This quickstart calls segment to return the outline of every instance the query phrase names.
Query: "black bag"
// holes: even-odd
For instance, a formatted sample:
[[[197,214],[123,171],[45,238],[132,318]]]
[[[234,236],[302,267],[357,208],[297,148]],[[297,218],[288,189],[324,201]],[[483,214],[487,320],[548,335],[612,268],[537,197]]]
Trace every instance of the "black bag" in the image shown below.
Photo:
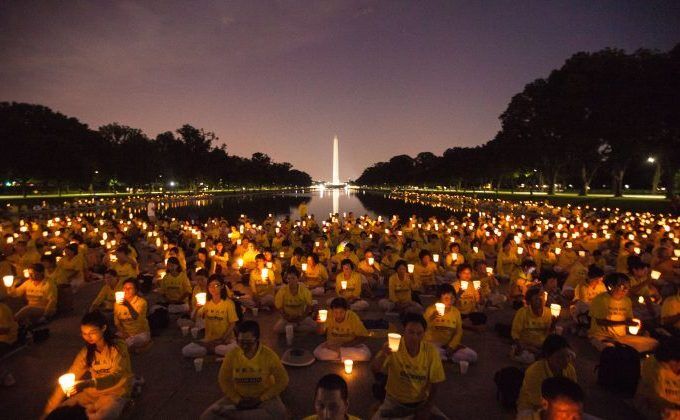
[[[505,409],[514,409],[521,389],[524,377],[524,371],[514,366],[510,366],[497,371],[494,376],[494,382],[496,383],[497,391],[497,399]]]
[[[500,323],[496,323],[494,329],[498,334],[499,336],[503,338],[512,339],[512,333],[511,335],[512,326],[509,324]]]
[[[159,331],[166,328],[169,324],[169,314],[167,308],[161,307],[155,310],[150,314],[149,314],[147,318],[149,325],[151,331],[153,335],[157,335]]]
[[[604,388],[627,398],[632,398],[635,394],[640,376],[640,355],[635,349],[629,346],[621,344],[616,344],[615,346],[606,348],[601,352],[599,364],[595,367],[597,374],[597,383]]]

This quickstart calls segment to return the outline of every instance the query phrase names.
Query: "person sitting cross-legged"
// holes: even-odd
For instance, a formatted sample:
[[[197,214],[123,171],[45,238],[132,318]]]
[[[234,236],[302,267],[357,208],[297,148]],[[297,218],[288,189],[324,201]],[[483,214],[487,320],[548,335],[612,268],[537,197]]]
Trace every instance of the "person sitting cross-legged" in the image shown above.
[[[359,418],[348,414],[349,403],[347,382],[337,374],[327,374],[321,378],[317,384],[314,401],[315,415],[307,416],[302,420],[359,420]]]
[[[317,330],[320,334],[326,333],[327,340],[314,349],[314,355],[317,359],[326,361],[333,360],[351,359],[356,362],[359,361],[368,361],[371,357],[370,351],[364,343],[368,335],[368,332],[357,314],[350,309],[347,301],[343,298],[339,297],[334,299],[331,303],[330,308],[326,322],[319,323]]]
[[[277,292],[275,298],[275,306],[279,310],[281,317],[273,327],[274,331],[280,334],[285,332],[286,325],[293,325],[294,331],[308,333],[314,331],[317,325],[310,316],[312,312],[312,295],[309,289],[305,285],[300,282],[298,271],[293,265],[287,269],[285,278],[286,282]]]
[[[545,306],[544,295],[539,287],[531,287],[526,293],[525,297],[527,305],[521,308],[516,312],[512,323],[511,334],[513,341],[513,347],[511,353],[512,358],[522,363],[529,364],[534,362],[541,349],[543,342],[547,336],[554,328],[555,319],[551,316],[551,310]]]

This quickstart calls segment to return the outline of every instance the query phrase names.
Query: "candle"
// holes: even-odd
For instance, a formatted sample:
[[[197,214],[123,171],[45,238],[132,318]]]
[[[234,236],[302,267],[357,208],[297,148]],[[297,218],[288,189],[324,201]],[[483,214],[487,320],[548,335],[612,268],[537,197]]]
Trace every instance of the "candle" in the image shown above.
[[[522,249],[524,248],[519,247],[517,250],[517,254],[520,255],[522,255],[524,250]]]
[[[206,304],[206,300],[207,296],[205,292],[200,292],[202,293],[197,293],[195,296],[197,305],[200,306],[202,306]]]
[[[388,333],[388,343],[389,347],[392,352],[397,352],[399,348],[399,346],[401,339],[401,335],[397,333]]]
[[[473,285],[474,289],[479,290],[481,287],[481,281],[477,280],[475,280],[474,282],[473,280]]]
[[[555,248],[555,253],[556,255],[560,255],[561,251],[561,249],[559,248]]]
[[[444,316],[445,312],[445,304],[443,303],[435,303],[435,307],[439,316]]]
[[[634,253],[636,254],[640,254],[641,250],[639,247],[634,247]]]
[[[319,247],[320,246],[320,242],[318,241],[315,242],[315,247]]]
[[[3,283],[6,288],[11,288],[14,282],[14,276],[10,275],[7,275],[3,277]]]
[[[75,383],[75,374],[71,373],[67,373],[59,377],[58,382],[63,392],[68,395],[70,390],[71,390]]]
[[[676,257],[680,257],[680,249],[675,249],[674,252],[674,256]]]
[[[456,263],[458,258],[458,254],[457,253],[453,253],[451,254],[452,264],[455,264]]]
[[[205,248],[206,244],[206,242],[200,242],[200,248]]]
[[[305,272],[307,271],[308,265],[307,263],[302,263],[301,266],[302,271]]]
[[[578,251],[579,258],[580,257],[584,257],[586,256],[586,252],[584,251]]]
[[[263,268],[261,271],[261,278],[264,282],[265,281],[268,279],[268,275],[269,271],[267,268]]]
[[[115,293],[115,297],[116,303],[121,304],[123,303],[124,299],[124,292],[122,291],[118,291],[116,292]]]
[[[369,265],[369,266],[373,266],[375,262],[375,261],[373,257],[369,257],[367,260],[367,261]]]
[[[23,271],[23,275],[25,278],[29,278],[30,274],[29,269],[24,269]]]
[[[345,359],[347,360],[344,360],[344,369],[346,374],[350,374],[352,373],[353,365],[353,360],[349,359]]]
[[[216,255],[216,251],[215,250],[211,250],[209,254],[212,258],[213,257]]]
[[[553,317],[559,317],[561,310],[561,306],[558,304],[554,304],[554,303],[550,305],[550,310]]]
[[[326,322],[328,311],[324,309],[320,309],[318,312],[319,316],[319,321],[322,322]]]
[[[535,243],[535,248],[538,250],[540,250],[541,246],[542,245],[538,242]]]
[[[568,241],[567,243],[566,241],[566,248],[571,249],[573,245],[572,242]]]
[[[415,265],[413,264],[409,264],[407,265],[408,271],[409,273],[413,273],[414,271]]]
[[[285,254],[284,251],[283,251],[279,252],[279,254],[280,258],[284,258]]]
[[[461,290],[466,291],[468,289],[469,283],[468,281],[462,281],[461,280],[460,285]]]
[[[643,296],[639,296],[638,301],[640,304],[644,304],[645,300]]]
[[[633,326],[628,326],[628,329],[629,333],[633,335],[637,335],[641,327],[641,323],[640,319],[633,318],[635,319],[632,320],[638,324]]]
[[[110,261],[113,262],[117,262],[117,258],[115,254],[111,254],[110,257]]]
[[[343,280],[339,283],[341,283],[341,289],[345,290],[347,287],[347,281]]]
[[[478,253],[479,251],[478,247],[476,246],[475,246],[472,248],[474,253]]]
[[[650,275],[653,280],[658,280],[660,278],[661,274],[662,273],[656,270],[652,270]]]
[[[491,267],[487,267],[486,270],[487,275],[492,275],[493,273],[493,268]]]
[[[239,268],[243,267],[243,265],[244,263],[242,258],[238,258],[237,260],[237,264]]]
[[[267,261],[269,262],[266,262],[266,266],[269,270],[270,269],[273,267],[273,263],[271,261]]]

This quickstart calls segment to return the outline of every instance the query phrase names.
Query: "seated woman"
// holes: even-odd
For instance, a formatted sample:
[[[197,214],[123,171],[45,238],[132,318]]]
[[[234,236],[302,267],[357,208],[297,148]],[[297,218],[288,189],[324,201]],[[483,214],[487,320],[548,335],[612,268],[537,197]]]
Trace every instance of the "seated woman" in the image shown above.
[[[516,312],[512,323],[511,334],[513,341],[513,346],[511,352],[511,357],[519,362],[527,364],[533,363],[541,348],[546,337],[554,328],[555,319],[552,317],[550,309],[545,307],[543,293],[539,287],[532,287],[527,292],[525,297],[527,305],[521,308]]]
[[[646,418],[651,420],[676,418],[680,413],[680,339],[674,337],[663,341],[659,346],[654,355],[647,358],[642,362],[641,378],[634,401],[636,407]]]
[[[189,313],[189,306],[187,302],[192,290],[191,285],[185,271],[182,270],[178,257],[171,257],[167,259],[165,275],[160,279],[160,288],[159,292],[168,306],[168,313]]]
[[[325,286],[329,278],[327,270],[320,262],[318,254],[312,253],[307,258],[307,265],[306,270],[302,271],[302,279],[307,287],[314,296],[322,296],[325,292]]]
[[[586,281],[576,286],[575,293],[575,302],[572,308],[572,315],[578,329],[583,330],[587,330],[590,324],[590,319],[589,312],[591,303],[595,297],[602,293],[607,292],[603,282],[604,276],[604,271],[599,267],[593,264],[588,269]]]
[[[370,306],[368,302],[362,299],[362,276],[354,270],[354,263],[348,259],[344,259],[341,263],[341,272],[336,276],[335,285],[336,292],[338,296],[344,298],[348,303],[353,311],[358,311],[367,310]]]
[[[425,333],[425,340],[433,344],[439,351],[442,360],[448,360],[455,362],[466,361],[472,363],[476,362],[478,357],[477,353],[473,350],[461,344],[463,332],[463,323],[459,310],[453,305],[456,293],[453,287],[449,284],[444,284],[439,286],[437,294],[438,302],[444,304],[444,311],[441,315],[436,307],[436,304],[431,305],[425,310],[424,317],[427,322],[427,329]]]
[[[384,311],[395,311],[400,314],[404,314],[408,312],[412,312],[421,313],[423,309],[421,305],[412,300],[413,286],[412,276],[408,273],[407,262],[404,260],[398,260],[395,265],[396,273],[389,277],[388,294],[388,298],[379,300],[379,307]]]
[[[132,255],[130,248],[126,245],[122,245],[118,247],[113,255],[109,257],[108,267],[116,272],[119,280],[116,290],[121,290],[122,288],[123,281],[129,278],[136,278],[139,274],[139,268],[137,262]]]
[[[319,323],[317,331],[320,334],[326,333],[326,341],[315,348],[314,355],[317,359],[326,361],[333,360],[351,359],[355,361],[368,361],[371,357],[371,352],[364,343],[368,336],[368,332],[356,313],[350,310],[347,302],[344,298],[338,297],[331,302],[330,309],[326,322]]]
[[[536,410],[540,409],[542,405],[541,390],[541,386],[544,380],[551,377],[564,377],[576,382],[577,380],[575,368],[573,364],[574,354],[565,338],[559,335],[552,334],[548,336],[543,343],[542,348],[542,354],[543,358],[535,362],[528,367],[525,373],[517,404],[518,417]]]
[[[360,261],[357,267],[357,272],[363,276],[364,285],[368,286],[368,288],[373,289],[382,285],[382,281],[381,266],[375,259],[373,252],[367,249],[364,254],[364,259]]]
[[[220,280],[219,275],[214,275],[210,277],[208,285],[208,299],[204,306],[199,306],[195,314],[195,319],[204,319],[205,335],[202,341],[191,343],[183,347],[182,352],[183,356],[193,358],[202,357],[209,353],[223,356],[228,353],[236,347],[234,332],[234,328],[238,320],[234,302],[227,295],[227,288]]]
[[[467,326],[476,329],[480,326],[486,324],[487,316],[478,310],[481,305],[481,297],[480,293],[481,285],[481,281],[472,282],[472,269],[468,263],[458,265],[456,273],[457,280],[452,284],[456,292],[456,297],[455,304],[464,320],[467,321]]]
[[[124,340],[130,350],[133,351],[146,346],[151,340],[149,324],[147,318],[147,303],[145,299],[137,295],[137,284],[135,279],[126,279],[123,285],[124,298],[121,304],[117,302],[114,305],[114,322],[117,329],[117,335]]]
[[[534,281],[533,274],[536,270],[536,263],[529,259],[524,259],[518,269],[512,271],[512,274],[510,278],[510,284],[509,297],[515,304],[518,308],[523,303],[525,294],[528,288],[534,285]]]
[[[439,282],[440,278],[443,280],[444,273],[442,268],[437,266],[432,260],[432,254],[427,250],[421,250],[418,255],[419,261],[414,266],[413,279],[414,277],[414,286],[418,291],[432,292],[436,291],[436,286]]]
[[[274,307],[274,296],[276,285],[274,271],[266,268],[264,254],[258,254],[255,258],[255,267],[250,271],[249,284],[255,306],[259,308],[270,308]]]
[[[275,306],[281,315],[281,319],[279,319],[273,328],[275,332],[280,334],[285,332],[286,325],[293,325],[294,331],[307,333],[315,330],[316,326],[315,322],[310,316],[312,312],[312,295],[308,288],[299,281],[298,272],[294,266],[287,268],[285,280],[286,282],[277,292],[275,298]]]
[[[118,277],[116,271],[111,269],[107,269],[104,274],[102,287],[92,303],[89,310],[91,312],[95,310],[99,310],[103,313],[107,313],[111,316],[115,302],[115,296],[114,294],[116,286],[118,282]]]
[[[45,280],[44,275],[45,270],[42,264],[32,264],[28,270],[28,279],[16,288],[13,284],[7,291],[8,296],[15,297],[26,296],[27,304],[16,313],[14,317],[20,325],[27,326],[41,321],[54,315],[56,311],[57,303],[57,291],[55,283]]]
[[[132,385],[133,376],[127,346],[121,341],[116,340],[112,330],[107,324],[104,316],[97,311],[86,314],[81,320],[81,334],[86,346],[78,354],[68,371],[75,375],[76,381],[67,396],[58,385],[44,409],[45,417],[60,405],[71,406],[82,405],[86,410],[89,419],[114,419],[119,418],[129,399]],[[90,374],[90,379],[82,379],[86,372]]]

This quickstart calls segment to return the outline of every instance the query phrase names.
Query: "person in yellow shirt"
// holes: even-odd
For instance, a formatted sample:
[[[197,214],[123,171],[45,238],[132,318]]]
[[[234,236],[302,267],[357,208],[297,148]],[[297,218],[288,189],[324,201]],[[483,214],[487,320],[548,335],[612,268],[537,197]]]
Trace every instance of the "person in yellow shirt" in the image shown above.
[[[331,259],[331,267],[333,272],[337,272],[341,270],[342,261],[346,259],[350,259],[354,265],[358,264],[359,260],[355,253],[355,249],[354,245],[350,243],[346,243],[340,252],[336,253]]]
[[[115,339],[115,335],[107,325],[106,318],[100,313],[95,311],[87,314],[81,319],[81,334],[86,346],[78,354],[67,372],[75,375],[76,381],[73,387],[65,394],[59,385],[55,390],[44,408],[44,417],[59,406],[73,406],[80,405],[85,408],[88,418],[93,419],[112,419],[119,418],[130,397],[133,378],[129,354],[125,343]],[[89,372],[90,379],[82,379]]]
[[[654,355],[643,360],[641,371],[641,376],[634,402],[638,412],[643,414],[648,420],[674,419],[680,417],[680,339],[674,337],[663,341],[657,349]]]
[[[149,324],[147,318],[147,303],[145,299],[137,295],[137,287],[136,280],[132,279],[127,279],[123,285],[123,290],[124,296],[122,303],[116,302],[114,305],[114,323],[117,329],[117,335],[124,340],[130,350],[133,351],[146,346],[151,340]]]
[[[354,270],[355,264],[349,259],[344,259],[341,264],[341,272],[336,276],[335,283],[335,288],[337,296],[344,298],[349,303],[350,307],[353,311],[363,311],[368,309],[370,305],[366,300],[362,299],[362,275]],[[329,303],[334,299],[332,297],[329,301]]]
[[[624,247],[620,250],[616,260],[616,271],[622,273],[628,273],[628,258],[636,255],[635,250],[635,242],[631,241],[627,241],[623,246]]]
[[[555,319],[552,317],[550,309],[545,307],[545,303],[542,290],[538,287],[532,287],[527,292],[525,297],[527,305],[521,308],[515,313],[512,324],[511,333],[513,344],[511,355],[514,359],[522,363],[528,364],[533,363],[542,346],[545,339],[554,327]]]
[[[444,304],[444,311],[441,315],[436,307],[436,304],[431,305],[425,310],[424,317],[427,322],[427,327],[425,335],[425,340],[435,346],[439,351],[442,360],[450,360],[455,363],[462,361],[473,363],[477,361],[478,355],[474,350],[461,344],[463,332],[463,323],[460,311],[453,305],[456,293],[453,287],[449,284],[444,284],[439,287],[437,295],[438,303]]]
[[[260,329],[258,324],[254,321],[249,320],[242,323],[238,328],[238,347],[224,358],[219,371],[218,382],[225,396],[206,409],[200,418],[204,420],[219,419],[282,419],[287,417],[286,408],[280,398],[280,394],[286,389],[289,381],[288,375],[276,353],[268,347],[260,343]]]
[[[113,309],[115,302],[115,297],[114,293],[118,280],[116,271],[111,269],[107,269],[104,274],[102,287],[90,306],[90,311],[99,310],[106,314],[112,314]]]
[[[259,253],[255,259],[255,267],[250,271],[249,284],[255,306],[259,308],[262,307],[274,307],[274,296],[276,285],[274,271],[267,268],[266,269],[264,255]]]
[[[325,286],[328,281],[329,277],[327,270],[320,262],[318,254],[312,253],[307,258],[307,269],[302,271],[302,279],[307,287],[314,296],[322,296],[325,292]]]
[[[343,378],[336,374],[327,374],[322,377],[317,384],[315,392],[314,404],[315,414],[310,416],[304,417],[303,420],[359,420],[359,418],[348,414],[349,407],[348,390],[347,384]]]
[[[13,249],[15,251],[6,258],[14,267],[17,274],[21,275],[25,269],[29,269],[32,265],[40,262],[40,254],[33,248],[27,246],[27,242],[24,240],[19,240],[15,242]]]
[[[547,337],[543,343],[542,348],[542,354],[543,358],[533,363],[527,368],[519,395],[517,405],[518,416],[541,408],[542,404],[542,399],[541,386],[544,380],[551,377],[565,377],[577,383],[576,371],[573,362],[574,354],[565,338],[559,335],[552,334]]]
[[[0,357],[10,351],[17,341],[18,331],[18,325],[14,318],[12,311],[9,306],[8,306],[0,300]],[[2,373],[0,370],[0,383],[2,383]]]
[[[674,293],[666,297],[663,302],[661,308],[661,324],[667,331],[676,336],[680,336],[680,297],[679,290],[677,285],[673,285]]]
[[[326,333],[326,341],[315,348],[314,355],[318,360],[331,361],[350,359],[356,361],[368,361],[371,357],[370,351],[364,343],[369,333],[356,313],[350,310],[347,301],[343,298],[339,297],[334,299],[331,303],[326,322],[320,322],[317,329],[318,334]]]
[[[428,250],[422,250],[419,254],[419,262],[415,264],[413,273],[414,283],[414,287],[418,290],[422,290],[426,292],[435,292],[437,284],[439,283],[439,276],[443,277],[443,269],[435,264],[432,260],[432,256]]]
[[[445,375],[440,356],[438,351],[432,344],[423,340],[427,326],[426,321],[422,315],[409,313],[403,319],[404,331],[397,351],[393,352],[386,341],[382,349],[376,356],[372,363],[372,368],[375,374],[381,373],[387,375],[386,396],[383,402],[373,417],[373,420],[378,420],[396,418],[425,418],[448,419],[434,404],[440,383],[445,382]]]
[[[561,420],[565,419],[594,420],[601,420],[584,412],[583,405],[585,396],[581,387],[573,381],[565,377],[559,376],[554,376],[544,380],[540,387],[542,404],[540,409],[531,411],[526,409],[523,413],[518,413],[517,420]]]
[[[44,279],[44,266],[39,263],[31,265],[28,269],[29,278],[18,287],[13,286],[8,289],[8,295],[12,297],[19,297],[26,296],[27,305],[20,309],[15,315],[16,321],[21,325],[29,325],[50,317],[54,315],[56,311],[58,295],[56,285]]]
[[[453,284],[456,294],[455,305],[466,322],[467,326],[474,329],[481,328],[486,322],[488,316],[479,310],[482,305],[480,290],[481,288],[481,281],[472,281],[472,268],[468,263],[464,263],[457,266],[456,279]]]
[[[202,341],[188,344],[182,348],[182,356],[192,358],[203,357],[209,353],[224,356],[237,347],[234,334],[234,329],[238,319],[234,302],[228,298],[226,287],[217,275],[212,275],[208,284],[208,298],[204,306],[197,303],[198,307],[194,318],[203,319],[205,328],[205,335]]]
[[[167,304],[169,313],[188,313],[190,309],[187,302],[192,290],[191,285],[185,271],[182,270],[179,260],[175,257],[171,257],[167,259],[166,268],[166,274],[160,281],[160,288],[159,292]]]
[[[359,262],[357,266],[357,272],[362,275],[366,286],[372,289],[379,287],[382,283],[382,276],[380,263],[376,260],[372,251],[368,250],[364,252],[364,259]]]
[[[587,278],[584,282],[578,285],[575,290],[575,301],[570,310],[573,318],[576,323],[576,327],[579,331],[579,335],[585,336],[585,333],[589,327],[590,321],[589,313],[592,300],[598,295],[607,291],[603,282],[604,272],[599,266],[592,264],[588,269]]]
[[[125,245],[122,245],[117,248],[115,253],[109,257],[109,261],[108,266],[116,272],[119,279],[119,284],[122,286],[123,281],[129,278],[136,278],[139,274],[139,270],[137,262],[132,258],[129,247]]]
[[[498,277],[510,279],[518,268],[519,264],[519,258],[516,251],[512,237],[508,237],[503,241],[502,248],[499,250],[496,261],[496,272]]]
[[[601,352],[605,347],[612,346],[617,342],[631,346],[640,352],[652,351],[659,343],[650,337],[631,335],[627,335],[627,327],[641,325],[633,317],[632,300],[627,296],[630,284],[628,276],[622,273],[611,273],[605,276],[604,282],[607,292],[600,294],[593,299],[590,306],[591,325],[588,334],[592,345]]]
[[[395,268],[396,272],[389,277],[388,284],[388,298],[382,299],[378,302],[380,308],[385,311],[395,311],[402,315],[409,312],[421,313],[423,310],[422,306],[412,300],[413,286],[413,281],[412,277],[408,272],[407,263],[404,259],[396,262]]]
[[[526,259],[523,260],[518,268],[512,271],[510,278],[510,290],[509,292],[510,298],[516,302],[522,302],[528,288],[534,285],[534,274],[536,271],[536,263],[532,260]]]
[[[280,313],[281,317],[273,327],[274,332],[281,334],[284,333],[287,325],[293,325],[294,331],[306,333],[314,331],[317,325],[310,316],[312,312],[312,295],[309,289],[299,281],[299,273],[295,267],[289,267],[286,273],[286,284],[281,287],[277,292],[275,298],[275,306]]]

